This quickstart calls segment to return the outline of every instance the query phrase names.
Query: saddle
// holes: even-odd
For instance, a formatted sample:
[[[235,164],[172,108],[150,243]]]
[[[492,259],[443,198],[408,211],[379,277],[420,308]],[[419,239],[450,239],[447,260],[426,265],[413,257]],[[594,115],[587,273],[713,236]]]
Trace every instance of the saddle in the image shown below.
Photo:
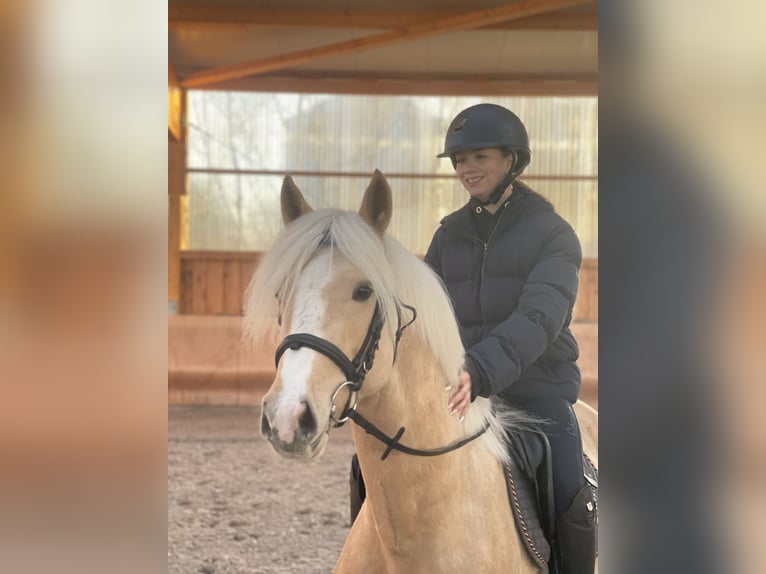
[[[557,568],[551,558],[555,527],[555,514],[550,446],[547,438],[541,430],[535,428],[511,433],[510,448],[511,460],[504,473],[510,502],[514,518],[523,543],[529,555],[542,571],[549,574],[556,574]],[[598,517],[597,497],[598,479],[597,470],[585,455],[583,461],[583,470],[586,482],[592,489],[596,515]]]

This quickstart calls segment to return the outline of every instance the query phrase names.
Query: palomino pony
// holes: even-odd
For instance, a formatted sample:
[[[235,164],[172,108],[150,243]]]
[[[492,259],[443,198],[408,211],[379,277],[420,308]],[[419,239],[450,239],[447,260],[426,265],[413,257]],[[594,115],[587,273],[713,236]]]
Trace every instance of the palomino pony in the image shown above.
[[[522,412],[497,413],[488,399],[476,398],[463,422],[447,410],[450,389],[455,387],[464,352],[448,296],[434,273],[386,232],[392,213],[391,191],[383,175],[376,171],[365,193],[359,213],[330,209],[313,211],[291,179],[286,177],[281,191],[282,213],[286,226],[262,260],[246,293],[245,330],[250,336],[263,335],[277,316],[283,340],[277,351],[277,377],[262,402],[262,431],[280,455],[306,461],[322,454],[331,428],[353,419],[353,436],[367,487],[367,498],[349,533],[335,569],[337,573],[523,573],[539,571],[521,544],[510,508],[502,464],[507,460],[506,430],[529,421]]]

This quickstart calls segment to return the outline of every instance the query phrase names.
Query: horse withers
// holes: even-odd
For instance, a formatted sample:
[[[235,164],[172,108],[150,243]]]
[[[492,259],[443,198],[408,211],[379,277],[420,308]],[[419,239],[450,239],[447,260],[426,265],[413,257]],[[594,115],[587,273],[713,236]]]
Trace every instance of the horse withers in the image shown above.
[[[263,334],[277,320],[282,341],[278,348],[276,378],[263,400],[261,430],[280,455],[305,461],[321,455],[332,427],[353,419],[353,437],[365,478],[367,498],[349,533],[335,569],[339,573],[523,573],[544,570],[525,552],[511,512],[503,469],[508,457],[507,433],[530,420],[522,412],[497,412],[488,399],[477,398],[463,421],[448,413],[449,389],[455,387],[464,352],[448,296],[436,274],[386,232],[392,213],[392,193],[384,176],[376,171],[365,193],[358,213],[333,209],[313,210],[289,176],[284,179],[281,196],[282,214],[286,225],[262,260],[247,291],[244,328],[251,337]],[[590,437],[585,448],[596,443]]]

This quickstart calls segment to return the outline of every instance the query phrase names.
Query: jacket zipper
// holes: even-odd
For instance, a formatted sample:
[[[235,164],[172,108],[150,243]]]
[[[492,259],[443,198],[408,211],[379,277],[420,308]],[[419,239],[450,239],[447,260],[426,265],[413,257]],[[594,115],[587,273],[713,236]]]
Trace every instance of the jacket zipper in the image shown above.
[[[497,229],[498,228],[506,209],[508,205],[507,201],[503,204],[501,212],[495,225],[486,242],[482,242],[483,246],[483,255],[480,273],[481,279],[481,288],[483,289],[485,270],[485,264],[488,250],[488,246]]]

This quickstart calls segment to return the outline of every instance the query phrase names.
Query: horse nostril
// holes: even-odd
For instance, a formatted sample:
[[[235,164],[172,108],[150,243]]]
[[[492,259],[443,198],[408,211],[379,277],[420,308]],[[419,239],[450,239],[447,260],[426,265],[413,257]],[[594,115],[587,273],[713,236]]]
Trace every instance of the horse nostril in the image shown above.
[[[268,419],[265,409],[261,417],[261,432],[264,437],[270,436],[271,432],[271,426]]]
[[[303,411],[298,420],[298,425],[303,434],[306,438],[310,438],[316,435],[318,426],[317,421],[310,406],[305,401],[301,404],[305,405]]]

